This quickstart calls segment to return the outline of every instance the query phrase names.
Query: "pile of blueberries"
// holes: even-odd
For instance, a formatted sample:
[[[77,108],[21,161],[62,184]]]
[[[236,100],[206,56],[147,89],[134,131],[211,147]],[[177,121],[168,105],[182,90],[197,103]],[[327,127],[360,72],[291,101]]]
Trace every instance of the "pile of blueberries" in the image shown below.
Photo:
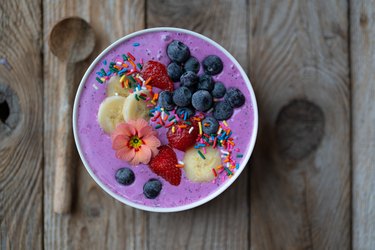
[[[209,55],[203,59],[202,64],[204,73],[198,76],[200,68],[200,63],[195,57],[191,56],[189,48],[182,42],[175,40],[167,46],[167,56],[171,59],[171,63],[167,67],[167,71],[170,78],[175,82],[180,82],[180,87],[173,92],[163,91],[159,94],[159,105],[168,111],[172,110],[177,106],[176,112],[178,115],[186,113],[188,117],[194,115],[196,111],[206,112],[213,108],[213,117],[207,117],[205,122],[213,126],[204,127],[205,133],[211,134],[217,132],[218,120],[227,120],[232,116],[234,109],[242,106],[245,102],[245,98],[242,92],[236,88],[226,88],[222,82],[215,82],[212,77],[220,73],[223,69],[223,64],[221,59],[215,55]],[[214,102],[214,98],[219,100]]]

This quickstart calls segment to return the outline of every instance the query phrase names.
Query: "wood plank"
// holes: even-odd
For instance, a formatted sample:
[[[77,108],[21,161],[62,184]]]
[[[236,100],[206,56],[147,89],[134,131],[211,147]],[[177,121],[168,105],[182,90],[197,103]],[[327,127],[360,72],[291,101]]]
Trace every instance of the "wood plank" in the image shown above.
[[[117,202],[103,191],[91,178],[82,164],[78,159],[75,167],[76,181],[72,213],[67,215],[58,215],[53,213],[52,203],[53,197],[54,165],[55,153],[53,137],[56,130],[58,103],[58,87],[55,83],[57,82],[60,63],[52,54],[45,43],[44,50],[44,64],[46,89],[44,89],[45,103],[45,114],[44,118],[46,126],[44,135],[45,145],[45,177],[44,184],[45,196],[44,245],[46,249],[143,249],[147,247],[144,240],[147,234],[147,214],[141,211],[136,210]],[[97,42],[94,53],[89,59],[77,66],[75,74],[75,81],[77,85],[92,60],[106,47],[112,42],[131,32],[144,28],[144,1],[102,1],[98,0],[92,1],[49,1],[45,0],[43,4],[44,16],[44,36],[46,40],[51,29],[58,20],[68,16],[80,16],[89,22],[94,28],[96,34]]]
[[[0,102],[0,249],[41,249],[43,245],[43,171],[42,165],[43,153],[43,102],[42,93],[43,89],[41,48],[42,44],[41,33],[42,25],[41,0],[1,1],[0,6]]]
[[[251,232],[251,249],[349,249],[351,244],[350,184],[350,93],[348,55],[348,5],[346,1],[331,0],[305,1],[251,0],[249,8],[250,36],[249,40],[251,77],[258,100],[260,119],[258,139],[251,169],[251,212],[250,216]]]
[[[351,58],[352,100],[352,136],[353,146],[352,150],[353,174],[353,194],[352,198],[353,206],[353,249],[375,249],[375,226],[373,218],[375,218],[375,198],[374,194],[375,186],[375,158],[374,154],[375,150],[375,111],[374,107],[375,85],[375,74],[374,70],[375,64],[375,1],[371,0],[364,1],[350,1],[350,24]]]
[[[247,222],[249,217],[248,204],[247,179],[248,171],[244,171],[234,185],[219,197],[207,204],[193,210],[171,214],[149,214],[149,245],[154,249],[248,249],[248,226]],[[245,69],[247,66],[246,1],[244,0],[234,2],[229,0],[211,1],[170,1],[147,1],[147,27],[164,26],[179,27],[189,29],[205,35],[217,41],[232,53]]]

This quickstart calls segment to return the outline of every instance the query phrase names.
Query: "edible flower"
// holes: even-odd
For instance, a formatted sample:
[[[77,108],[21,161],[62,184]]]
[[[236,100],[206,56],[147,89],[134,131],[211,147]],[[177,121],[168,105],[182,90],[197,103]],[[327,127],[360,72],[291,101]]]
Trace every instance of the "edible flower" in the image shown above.
[[[152,157],[158,154],[158,148],[161,144],[159,139],[157,138],[156,133],[150,125],[143,119],[138,119],[118,124],[115,130],[111,135],[112,141],[112,147],[116,152],[116,157],[120,159],[128,162],[132,165],[137,165],[141,163],[148,164]]]

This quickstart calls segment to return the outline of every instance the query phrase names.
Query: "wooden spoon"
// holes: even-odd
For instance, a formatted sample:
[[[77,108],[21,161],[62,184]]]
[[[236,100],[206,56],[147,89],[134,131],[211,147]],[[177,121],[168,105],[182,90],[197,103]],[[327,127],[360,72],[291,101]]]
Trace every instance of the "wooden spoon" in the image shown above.
[[[60,101],[56,114],[58,123],[55,133],[56,139],[55,143],[56,147],[55,177],[54,196],[54,211],[57,213],[66,213],[70,212],[72,200],[72,184],[74,183],[73,168],[74,162],[72,162],[74,146],[72,131],[72,109],[74,96],[77,84],[74,81],[74,68],[76,63],[85,59],[92,53],[95,45],[95,35],[91,26],[84,20],[78,17],[69,17],[58,22],[53,28],[50,33],[48,42],[51,51],[62,62],[60,67],[58,85]]]

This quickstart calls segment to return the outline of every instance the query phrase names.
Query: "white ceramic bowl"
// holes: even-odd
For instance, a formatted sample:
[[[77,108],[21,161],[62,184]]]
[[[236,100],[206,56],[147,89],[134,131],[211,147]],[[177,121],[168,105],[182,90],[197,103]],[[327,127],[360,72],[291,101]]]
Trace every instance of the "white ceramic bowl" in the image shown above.
[[[82,161],[87,170],[91,176],[101,188],[114,198],[125,204],[138,209],[154,212],[174,212],[186,210],[199,206],[211,200],[216,197],[228,188],[238,177],[245,167],[252,153],[256,139],[258,127],[258,112],[256,100],[254,92],[249,79],[241,66],[233,56],[219,44],[208,38],[198,33],[188,30],[178,28],[164,27],[157,28],[153,28],[137,31],[119,39],[106,48],[92,63],[86,72],[81,81],[78,89],[76,95],[73,110],[73,129],[75,142]],[[214,192],[203,198],[192,203],[174,207],[151,207],[133,202],[117,194],[108,188],[93,172],[83,154],[78,136],[77,125],[77,113],[80,96],[84,88],[84,85],[88,77],[92,72],[96,64],[113,48],[131,38],[150,32],[158,32],[160,31],[165,31],[185,33],[189,35],[194,36],[206,41],[214,46],[224,53],[233,63],[238,69],[245,82],[250,93],[254,115],[253,130],[251,133],[251,140],[247,152],[243,155],[243,160],[240,166],[236,171],[234,176],[221,185]]]

